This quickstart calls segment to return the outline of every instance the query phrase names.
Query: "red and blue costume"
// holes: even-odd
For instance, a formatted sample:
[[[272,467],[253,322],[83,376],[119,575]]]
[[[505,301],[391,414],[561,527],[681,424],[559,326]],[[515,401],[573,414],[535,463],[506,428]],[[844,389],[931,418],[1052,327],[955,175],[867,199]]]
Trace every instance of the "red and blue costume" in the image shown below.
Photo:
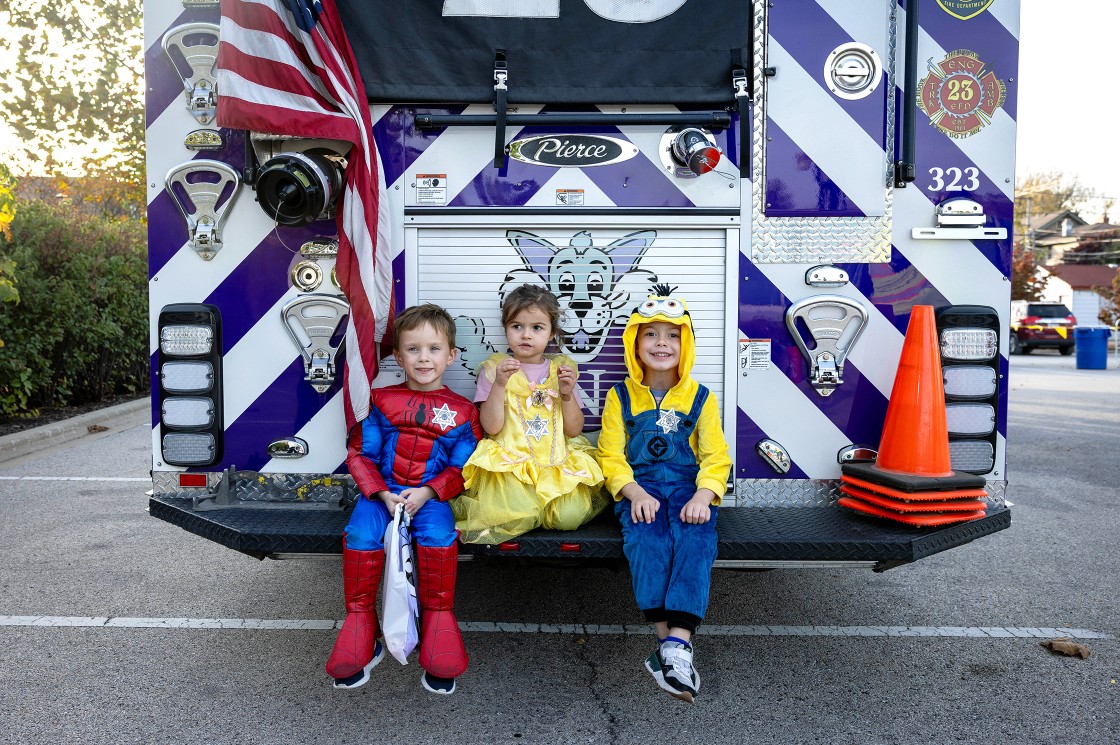
[[[421,622],[418,663],[425,671],[440,678],[456,678],[466,670],[468,660],[453,610],[458,549],[454,518],[447,501],[463,491],[462,468],[483,435],[475,405],[450,390],[415,391],[402,384],[372,390],[370,415],[350,432],[347,465],[361,494],[343,536],[343,569],[347,616],[326,666],[339,687],[356,687],[367,681],[369,671],[382,656],[375,605],[385,560],[383,537],[392,515],[376,495],[383,490],[398,494],[408,488],[429,486],[437,496],[424,503],[411,520],[417,547],[417,593]]]

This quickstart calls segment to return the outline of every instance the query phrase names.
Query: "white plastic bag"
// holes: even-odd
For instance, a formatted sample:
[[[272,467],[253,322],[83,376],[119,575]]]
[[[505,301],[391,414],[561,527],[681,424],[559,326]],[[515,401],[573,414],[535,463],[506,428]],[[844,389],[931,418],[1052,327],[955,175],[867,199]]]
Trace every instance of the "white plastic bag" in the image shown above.
[[[418,607],[413,559],[411,544],[410,517],[401,504],[396,506],[393,520],[387,528],[384,538],[384,546],[386,553],[382,627],[386,648],[402,665],[406,665],[408,656],[418,644]]]

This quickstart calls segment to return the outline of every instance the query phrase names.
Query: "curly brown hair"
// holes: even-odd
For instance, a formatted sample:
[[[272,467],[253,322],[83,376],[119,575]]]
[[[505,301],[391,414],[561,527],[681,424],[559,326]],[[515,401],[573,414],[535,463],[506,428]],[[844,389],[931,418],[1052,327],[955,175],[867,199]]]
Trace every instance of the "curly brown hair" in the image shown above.
[[[518,313],[535,306],[549,317],[552,331],[552,339],[558,347],[563,343],[564,335],[559,323],[565,314],[561,309],[558,299],[549,290],[537,285],[523,284],[506,295],[502,304],[502,327],[506,327]]]
[[[407,308],[396,316],[393,327],[394,341],[394,351],[400,352],[399,341],[404,332],[420,328],[426,324],[431,326],[437,333],[441,333],[447,338],[450,348],[454,348],[456,341],[456,331],[453,319],[445,309],[437,305],[429,303]]]

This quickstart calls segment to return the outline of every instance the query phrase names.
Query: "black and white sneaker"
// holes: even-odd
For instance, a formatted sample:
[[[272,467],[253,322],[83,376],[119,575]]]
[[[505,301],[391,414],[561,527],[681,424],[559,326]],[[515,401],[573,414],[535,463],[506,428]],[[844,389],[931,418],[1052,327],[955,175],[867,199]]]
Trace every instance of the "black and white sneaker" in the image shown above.
[[[693,649],[691,645],[672,641],[665,641],[647,661],[647,667],[661,688],[674,697],[690,703],[698,693],[700,685],[700,677],[693,664]],[[656,665],[650,661],[655,659]]]
[[[375,666],[381,662],[385,654],[385,649],[381,641],[376,641],[373,658],[359,671],[353,675],[347,678],[333,679],[333,688],[340,689],[353,689],[361,687],[369,680],[371,671]]]
[[[456,678],[443,678],[435,676],[425,671],[422,675],[421,682],[423,687],[430,692],[441,695],[450,695],[454,693],[456,689]]]

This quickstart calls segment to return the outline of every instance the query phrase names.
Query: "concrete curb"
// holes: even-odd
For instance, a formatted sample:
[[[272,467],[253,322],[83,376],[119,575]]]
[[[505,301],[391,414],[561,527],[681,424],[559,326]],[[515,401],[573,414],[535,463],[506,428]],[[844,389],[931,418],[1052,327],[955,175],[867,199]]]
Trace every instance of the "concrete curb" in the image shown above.
[[[113,428],[137,424],[147,420],[150,409],[150,398],[146,397],[129,402],[86,413],[69,419],[14,433],[0,437],[0,463],[13,460],[49,447],[69,442],[90,434],[88,427],[96,425]]]

